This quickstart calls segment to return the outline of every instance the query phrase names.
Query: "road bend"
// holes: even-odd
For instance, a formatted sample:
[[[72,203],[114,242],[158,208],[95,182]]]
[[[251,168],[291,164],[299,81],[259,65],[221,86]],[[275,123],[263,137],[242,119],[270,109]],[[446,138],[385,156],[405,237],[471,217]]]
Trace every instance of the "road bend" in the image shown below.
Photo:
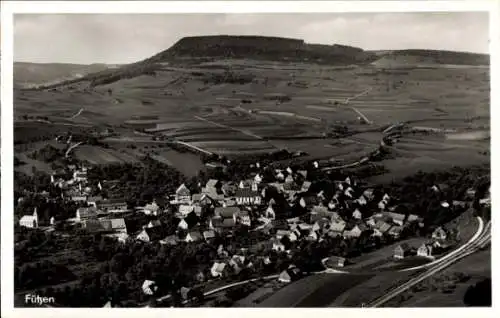
[[[480,234],[475,237],[475,239],[470,241],[460,249],[455,250],[453,254],[451,253],[446,256],[448,256],[427,269],[427,271],[413,278],[392,290],[380,298],[370,303],[367,307],[378,307],[382,305],[415,285],[441,271],[460,260],[476,252],[489,244],[491,239],[491,220],[484,227]]]

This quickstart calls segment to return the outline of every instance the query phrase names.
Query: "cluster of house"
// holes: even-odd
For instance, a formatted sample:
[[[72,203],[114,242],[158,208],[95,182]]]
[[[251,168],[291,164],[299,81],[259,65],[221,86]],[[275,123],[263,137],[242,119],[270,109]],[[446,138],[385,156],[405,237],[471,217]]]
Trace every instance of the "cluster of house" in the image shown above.
[[[417,247],[411,246],[409,244],[405,243],[397,246],[394,251],[394,259],[403,259],[409,256],[416,256],[434,259],[436,254],[442,253],[444,251],[448,249],[451,245],[449,241],[451,235],[442,227],[437,227],[433,232],[430,240],[421,244],[421,245]]]
[[[230,255],[221,244],[218,249],[217,259],[211,264],[209,272],[199,274],[201,282],[207,274],[213,278],[222,277],[229,271],[237,273],[246,268],[251,268],[257,261],[269,266],[271,259],[266,256],[254,256],[251,252],[255,246],[266,245],[269,250],[288,253],[295,242],[303,240],[320,242],[330,237],[354,239],[364,236],[378,237],[389,236],[397,239],[406,227],[414,223],[423,228],[423,219],[417,215],[396,213],[397,203],[387,194],[376,194],[373,189],[359,187],[356,181],[348,177],[344,180],[335,181],[327,186],[313,186],[306,170],[275,169],[273,182],[263,182],[262,174],[256,173],[238,183],[210,179],[194,193],[183,183],[172,193],[167,207],[161,207],[154,201],[144,206],[135,208],[135,212],[151,216],[149,223],[132,227],[124,217],[118,217],[123,212],[130,212],[124,199],[105,199],[90,195],[91,190],[87,183],[86,169],[75,169],[72,179],[68,181],[52,179],[52,183],[62,188],[71,200],[86,206],[77,209],[73,221],[81,224],[84,229],[94,232],[103,232],[121,242],[139,241],[146,243],[157,242],[171,247],[182,242],[212,242],[217,236],[232,236],[236,227],[246,227],[251,231],[261,231],[271,235],[271,239],[265,242],[255,242],[247,248],[251,253],[243,252]],[[420,246],[415,254],[431,258],[435,250],[446,247],[445,239],[446,231],[437,229],[434,236],[434,241]],[[167,229],[161,221],[161,214],[172,213],[177,221],[177,230]],[[38,227],[36,210],[33,215],[23,217],[19,222],[23,227]],[[282,273],[281,282],[289,281],[301,273],[293,266]],[[411,247],[403,244],[395,250],[395,258],[402,258],[413,253]],[[154,294],[154,281],[147,280],[143,288],[146,295]],[[334,266],[343,267],[346,262],[345,258],[332,256]],[[290,209],[302,209],[300,217],[285,216]],[[442,207],[449,207],[448,202],[443,202]]]

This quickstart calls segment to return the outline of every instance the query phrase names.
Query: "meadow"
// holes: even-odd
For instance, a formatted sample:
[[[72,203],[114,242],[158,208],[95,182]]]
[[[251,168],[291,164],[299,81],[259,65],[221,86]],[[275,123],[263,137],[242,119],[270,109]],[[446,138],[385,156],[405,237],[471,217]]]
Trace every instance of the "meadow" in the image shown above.
[[[133,161],[165,142],[152,140],[154,135],[187,143],[213,153],[234,157],[282,150],[306,152],[303,160],[320,159],[357,160],[378,148],[382,137],[382,127],[399,122],[408,121],[419,129],[440,129],[444,131],[431,134],[417,132],[404,135],[392,148],[397,156],[384,162],[393,175],[405,175],[419,169],[433,169],[451,165],[465,165],[468,161],[488,162],[489,136],[489,73],[487,68],[469,67],[452,68],[446,67],[393,69],[375,64],[355,67],[336,67],[308,64],[228,59],[176,67],[164,67],[156,71],[155,76],[142,75],[89,89],[77,84],[48,90],[36,91],[15,90],[15,138],[20,144],[34,137],[31,127],[40,127],[43,135],[51,136],[55,133],[101,127],[113,127],[120,134],[101,140],[114,148],[124,148],[119,143],[136,145],[139,151],[122,153],[114,149],[93,149],[88,145],[76,151],[78,157],[97,164]],[[229,71],[235,74],[243,74],[253,79],[239,83],[206,80]],[[324,137],[335,126],[344,126],[350,133],[350,137]],[[22,118],[27,115],[47,117],[49,123],[27,122]],[[190,162],[187,171],[194,167],[202,168],[200,164]],[[364,116],[370,123],[359,120]],[[171,155],[163,157],[172,162]]]

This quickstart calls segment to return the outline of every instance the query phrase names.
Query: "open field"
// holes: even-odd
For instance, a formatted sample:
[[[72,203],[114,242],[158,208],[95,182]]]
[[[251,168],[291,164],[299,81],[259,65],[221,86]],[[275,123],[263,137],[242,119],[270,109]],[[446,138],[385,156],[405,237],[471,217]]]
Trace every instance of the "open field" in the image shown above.
[[[290,307],[324,307],[329,304],[339,295],[345,291],[369,279],[371,275],[319,274],[304,278],[288,285],[269,297],[258,305],[258,307],[271,307],[275,308]]]
[[[196,154],[188,153],[181,153],[172,149],[167,150],[161,150],[158,155],[150,155],[153,159],[176,168],[185,175],[190,177],[198,175],[198,171],[203,171],[205,168],[204,164]]]
[[[92,164],[100,164],[123,163],[130,163],[137,162],[136,158],[124,152],[117,151],[113,149],[107,149],[99,147],[93,146],[83,145],[78,147],[74,151],[74,156],[80,160],[88,161]]]
[[[475,284],[485,278],[491,277],[491,250],[489,249],[474,254],[451,266],[442,272],[428,279],[406,292],[388,302],[385,306],[392,307],[460,307],[465,306],[463,299],[466,291],[469,286]],[[462,279],[457,278],[457,272],[466,276]]]
[[[474,162],[489,162],[489,156],[483,152],[489,149],[489,72],[487,68],[469,67],[452,68],[448,67],[391,69],[374,66],[345,67],[236,59],[229,59],[176,67],[170,66],[159,69],[154,76],[142,75],[87,89],[82,86],[63,87],[50,91],[15,91],[15,139],[21,142],[39,135],[92,127],[113,127],[120,135],[106,138],[101,141],[119,148],[118,143],[134,144],[140,148],[165,142],[152,140],[152,136],[126,133],[143,129],[149,134],[161,134],[167,138],[186,142],[210,152],[235,157],[284,149],[309,153],[301,159],[333,158],[347,162],[361,158],[377,148],[382,136],[380,132],[361,133],[345,138],[319,138],[334,125],[346,126],[351,131],[376,127],[403,121],[411,121],[411,126],[446,130],[450,132],[428,135],[417,133],[403,136],[393,147],[393,153],[397,157],[383,161],[390,174],[376,177],[383,181],[413,173],[417,170],[429,170]],[[231,65],[234,74],[252,75],[253,80],[239,83],[226,82],[214,83],[209,79],[216,74],[223,74]],[[133,160],[114,151],[104,153],[100,150],[82,156],[98,163]],[[37,122],[20,122],[23,115],[47,117],[52,124]],[[361,112],[374,125],[361,125],[353,108]],[[34,127],[42,129],[41,133],[34,133]],[[189,167],[202,167],[190,162]],[[194,154],[180,154],[187,157]],[[465,120],[477,116],[474,120]]]
[[[367,303],[385,293],[399,283],[408,280],[411,274],[408,272],[384,272],[373,276],[349,289],[345,289],[334,297],[332,297],[328,307],[360,307],[365,303]]]

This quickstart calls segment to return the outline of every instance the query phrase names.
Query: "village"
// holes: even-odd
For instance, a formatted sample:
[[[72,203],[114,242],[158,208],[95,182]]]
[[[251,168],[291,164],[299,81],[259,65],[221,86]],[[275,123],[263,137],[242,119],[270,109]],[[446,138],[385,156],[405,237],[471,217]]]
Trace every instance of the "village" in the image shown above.
[[[415,236],[417,231],[425,227],[425,220],[418,215],[398,213],[401,202],[396,202],[389,193],[385,193],[361,186],[356,178],[348,176],[343,180],[334,181],[331,188],[312,185],[318,182],[310,177],[317,177],[318,173],[308,173],[318,168],[317,162],[307,170],[273,169],[271,182],[264,182],[263,173],[269,167],[262,167],[257,163],[252,165],[255,172],[239,182],[224,181],[210,179],[204,184],[198,183],[198,191],[191,190],[184,183],[179,185],[174,193],[168,193],[160,205],[155,199],[143,206],[130,207],[125,198],[105,198],[98,194],[110,183],[106,180],[99,181],[96,188],[92,187],[87,178],[88,168],[82,165],[69,165],[71,180],[51,176],[51,186],[60,189],[61,197],[77,206],[72,217],[65,220],[56,220],[53,216],[46,220],[40,219],[36,206],[31,214],[22,216],[19,220],[20,227],[51,232],[61,223],[68,224],[86,232],[113,238],[119,244],[159,244],[167,247],[204,242],[217,245],[217,257],[202,271],[197,272],[195,280],[200,283],[226,278],[230,275],[232,280],[237,279],[239,273],[260,263],[266,266],[277,260],[273,255],[281,255],[289,260],[289,265],[281,271],[278,281],[288,283],[303,276],[304,271],[295,266],[291,250],[303,242],[321,243],[333,239],[345,245],[354,242],[360,242],[372,249],[382,246],[381,242],[396,242],[403,237]],[[453,246],[456,230],[437,227],[432,232],[427,241],[419,246],[411,246],[405,243],[399,245],[394,249],[393,258],[398,261],[410,256],[429,261]],[[330,269],[341,268],[350,264],[349,254],[345,249],[337,255],[328,255],[328,261],[322,263]],[[476,192],[470,188],[467,192],[469,201],[441,201],[441,209],[466,209]],[[142,290],[145,295],[151,297],[161,296],[153,278],[144,278]],[[243,232],[250,234],[250,239],[236,250],[223,244]],[[438,193],[447,187],[443,184],[433,185],[430,191]],[[131,214],[147,216],[139,225],[135,219],[130,219]],[[175,226],[168,226],[161,221],[166,216],[175,221]],[[183,298],[188,298],[187,287],[182,286]],[[488,197],[481,200],[481,204],[490,204]],[[288,212],[294,209],[301,212],[296,216]],[[45,191],[46,200],[52,200]],[[23,202],[22,196],[17,203]]]

